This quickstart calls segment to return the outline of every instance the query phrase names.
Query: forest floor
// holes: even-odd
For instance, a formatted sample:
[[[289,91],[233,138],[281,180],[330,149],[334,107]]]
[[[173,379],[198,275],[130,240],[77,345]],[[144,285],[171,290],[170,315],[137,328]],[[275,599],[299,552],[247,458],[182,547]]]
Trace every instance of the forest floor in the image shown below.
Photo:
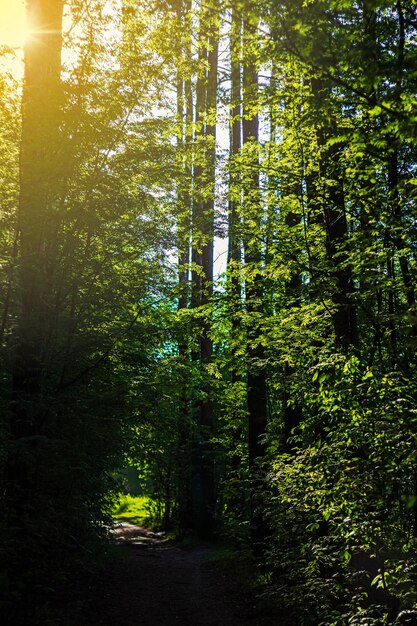
[[[114,529],[117,543],[114,567],[100,582],[89,610],[90,616],[88,626],[266,626],[273,624],[279,626],[280,621],[260,614],[253,593],[246,589],[224,568],[220,567],[221,546],[214,544],[199,544],[186,548],[144,528],[118,519]]]

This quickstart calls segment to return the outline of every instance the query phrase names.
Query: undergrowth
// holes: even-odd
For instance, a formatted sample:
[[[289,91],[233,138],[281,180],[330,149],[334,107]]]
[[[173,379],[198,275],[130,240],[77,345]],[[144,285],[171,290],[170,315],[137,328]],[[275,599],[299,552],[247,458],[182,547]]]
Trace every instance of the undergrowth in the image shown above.
[[[120,494],[112,512],[113,519],[126,520],[134,524],[149,526],[152,522],[151,509],[151,503],[149,498],[145,496],[133,496],[129,494]]]

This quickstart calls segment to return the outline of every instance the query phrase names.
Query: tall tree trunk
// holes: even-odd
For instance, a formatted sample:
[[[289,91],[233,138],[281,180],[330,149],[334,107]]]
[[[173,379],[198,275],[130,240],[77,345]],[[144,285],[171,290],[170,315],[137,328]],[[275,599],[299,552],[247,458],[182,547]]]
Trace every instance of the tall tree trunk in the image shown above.
[[[330,95],[327,87],[321,79],[312,78],[312,86],[313,108],[317,122],[316,134],[320,155],[316,176],[310,176],[308,194],[310,201],[310,206],[313,210],[313,218],[322,221],[325,230],[327,259],[329,263],[329,273],[334,282],[332,293],[332,300],[334,305],[333,322],[336,346],[346,353],[350,348],[358,346],[358,333],[356,307],[353,297],[355,292],[352,274],[352,269],[348,262],[348,254],[346,250],[348,239],[348,228],[346,216],[342,176],[342,168],[337,147],[326,147],[325,123],[333,136],[337,136],[337,129],[334,121],[328,121],[326,117],[322,117],[328,108]],[[321,189],[317,186],[319,182]]]
[[[213,291],[213,255],[214,233],[215,185],[216,151],[216,122],[217,96],[218,42],[218,27],[216,14],[211,10],[210,38],[209,42],[206,110],[211,119],[206,125],[205,132],[205,172],[208,187],[205,195],[207,199],[201,205],[202,232],[203,238],[201,258],[202,275],[201,280],[201,305],[203,309],[203,325],[200,341],[201,364],[203,369],[203,397],[200,407],[200,422],[202,438],[202,486],[203,490],[202,507],[200,514],[199,534],[204,538],[211,538],[215,529],[215,491],[214,456],[211,440],[214,434],[214,419],[212,394],[207,367],[212,362],[213,344],[211,337],[211,311]]]
[[[189,278],[190,266],[191,222],[192,197],[191,193],[192,171],[192,148],[191,143],[192,137],[193,107],[192,88],[190,75],[184,77],[181,71],[177,69],[177,107],[178,129],[177,145],[180,157],[179,168],[177,228],[178,232],[178,279],[179,283],[178,308],[179,312],[188,308],[190,303],[190,282]],[[180,533],[186,533],[192,527],[191,470],[192,447],[191,440],[191,392],[189,380],[190,374],[189,323],[179,327],[178,351],[182,367],[181,389],[179,396],[179,445],[177,466],[178,478],[178,521]],[[185,27],[187,17],[191,9],[191,0],[180,0],[177,7],[178,25],[178,31],[182,32]],[[181,53],[188,63],[191,58],[191,35]]]
[[[197,78],[195,116],[196,128],[194,141],[192,205],[192,266],[191,309],[199,309],[203,316],[202,320],[195,323],[197,331],[192,352],[192,360],[202,373],[202,398],[197,401],[195,406],[196,438],[193,445],[193,472],[191,489],[194,514],[193,528],[201,538],[210,538],[214,533],[215,521],[214,459],[211,442],[214,426],[212,401],[207,368],[212,359],[213,346],[210,334],[211,318],[209,311],[212,297],[213,283],[214,196],[216,122],[209,119],[215,113],[217,104],[218,19],[216,12],[202,5],[200,10],[199,55],[199,73]]]
[[[262,206],[259,187],[259,156],[258,152],[259,132],[259,121],[257,113],[253,114],[247,107],[251,100],[256,103],[258,90],[258,75],[253,58],[247,58],[243,71],[243,144],[249,156],[248,161],[249,174],[244,184],[243,210],[244,214],[244,254],[246,267],[250,268],[250,275],[245,282],[246,300],[246,308],[248,323],[248,347],[247,351],[248,371],[247,379],[248,427],[248,451],[252,485],[251,502],[251,540],[254,553],[258,555],[262,552],[262,544],[265,538],[265,524],[260,511],[259,500],[261,489],[260,465],[265,457],[266,450],[264,439],[267,423],[267,398],[264,348],[258,340],[259,329],[258,322],[263,312],[262,259],[261,234]],[[257,37],[256,27],[245,25],[243,36],[243,43],[248,38]]]
[[[53,275],[55,264],[56,227],[59,217],[58,195],[59,167],[59,130],[61,95],[60,79],[63,0],[28,0],[27,7],[32,34],[25,47],[25,68],[22,101],[22,127],[20,167],[19,228],[20,239],[17,291],[21,299],[21,307],[16,329],[17,341],[12,379],[12,399],[9,412],[10,441],[6,469],[5,509],[12,538],[10,545],[16,546],[13,556],[13,564],[22,577],[23,594],[30,595],[30,586],[36,587],[36,579],[26,580],[26,571],[36,570],[35,558],[36,528],[41,522],[44,503],[50,497],[47,484],[39,479],[39,468],[43,466],[43,475],[47,477],[49,456],[45,451],[45,441],[56,436],[54,420],[47,397],[54,385],[53,372],[47,371],[47,348],[53,303]],[[19,548],[25,553],[19,554]]]
[[[34,33],[25,47],[25,70],[22,103],[22,131],[20,165],[19,229],[20,233],[20,269],[18,281],[21,298],[21,310],[18,326],[18,342],[13,374],[13,397],[10,426],[10,432],[13,439],[42,435],[47,431],[45,408],[41,400],[44,377],[45,346],[49,332],[48,314],[52,294],[51,275],[53,271],[54,259],[51,254],[53,230],[57,209],[55,205],[58,175],[59,150],[58,133],[60,110],[61,35],[63,0],[33,0],[28,3],[28,16]],[[22,483],[30,482],[30,478],[22,467]]]
[[[231,79],[231,101],[230,114],[231,118],[230,131],[230,157],[228,223],[228,248],[227,271],[227,284],[231,322],[231,359],[230,372],[232,388],[235,388],[238,381],[242,380],[242,366],[238,347],[242,310],[241,267],[241,231],[240,222],[242,213],[241,198],[241,177],[237,166],[233,161],[241,149],[242,120],[241,107],[242,90],[241,79],[241,51],[242,21],[240,13],[232,6],[232,22],[230,36]],[[232,444],[233,448],[231,462],[232,472],[239,468],[241,460],[238,449],[242,438],[243,426],[241,422],[242,408],[233,394],[234,400],[231,419],[233,424]]]
[[[391,208],[391,217],[393,224],[393,229],[392,240],[399,254],[399,262],[401,274],[403,280],[408,307],[410,308],[414,306],[416,302],[415,293],[415,288],[407,259],[405,255],[406,246],[404,241],[401,236],[402,224],[401,207],[399,190],[398,161],[398,149],[395,147],[390,154],[388,166],[388,173],[389,189]]]
[[[295,373],[294,367],[286,363],[284,366],[283,379],[284,383],[283,400],[284,436],[284,448],[288,453],[294,448],[290,441],[293,434],[293,430],[300,425],[302,418],[302,408],[298,403],[294,402],[290,389],[291,385],[291,380]],[[286,298],[289,302],[293,302],[295,306],[299,307],[301,302],[301,276],[299,272],[293,270],[290,277],[286,282],[285,286]],[[300,225],[301,218],[299,214],[289,211],[285,218],[285,222],[287,229],[296,228]],[[295,183],[292,193],[297,196],[301,194],[300,183]],[[301,254],[300,250],[294,249],[295,254]],[[290,264],[294,266],[295,257]]]

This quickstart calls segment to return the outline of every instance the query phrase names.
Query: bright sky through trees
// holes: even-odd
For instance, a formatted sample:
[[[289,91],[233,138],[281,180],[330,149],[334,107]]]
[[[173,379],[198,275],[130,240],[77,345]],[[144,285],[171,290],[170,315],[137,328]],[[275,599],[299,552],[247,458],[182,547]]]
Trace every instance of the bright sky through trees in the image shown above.
[[[25,5],[24,0],[0,0],[0,45],[9,46],[14,48],[18,48],[22,47],[28,34],[28,27],[25,14]]]

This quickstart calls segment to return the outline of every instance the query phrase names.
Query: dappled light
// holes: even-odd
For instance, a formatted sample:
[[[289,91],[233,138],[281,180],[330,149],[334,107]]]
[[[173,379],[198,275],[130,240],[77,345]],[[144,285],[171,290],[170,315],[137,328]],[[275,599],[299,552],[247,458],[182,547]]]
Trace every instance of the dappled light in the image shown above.
[[[417,215],[417,12],[414,1],[288,0],[0,0],[0,513],[0,623],[9,626],[403,626],[417,624]]]

